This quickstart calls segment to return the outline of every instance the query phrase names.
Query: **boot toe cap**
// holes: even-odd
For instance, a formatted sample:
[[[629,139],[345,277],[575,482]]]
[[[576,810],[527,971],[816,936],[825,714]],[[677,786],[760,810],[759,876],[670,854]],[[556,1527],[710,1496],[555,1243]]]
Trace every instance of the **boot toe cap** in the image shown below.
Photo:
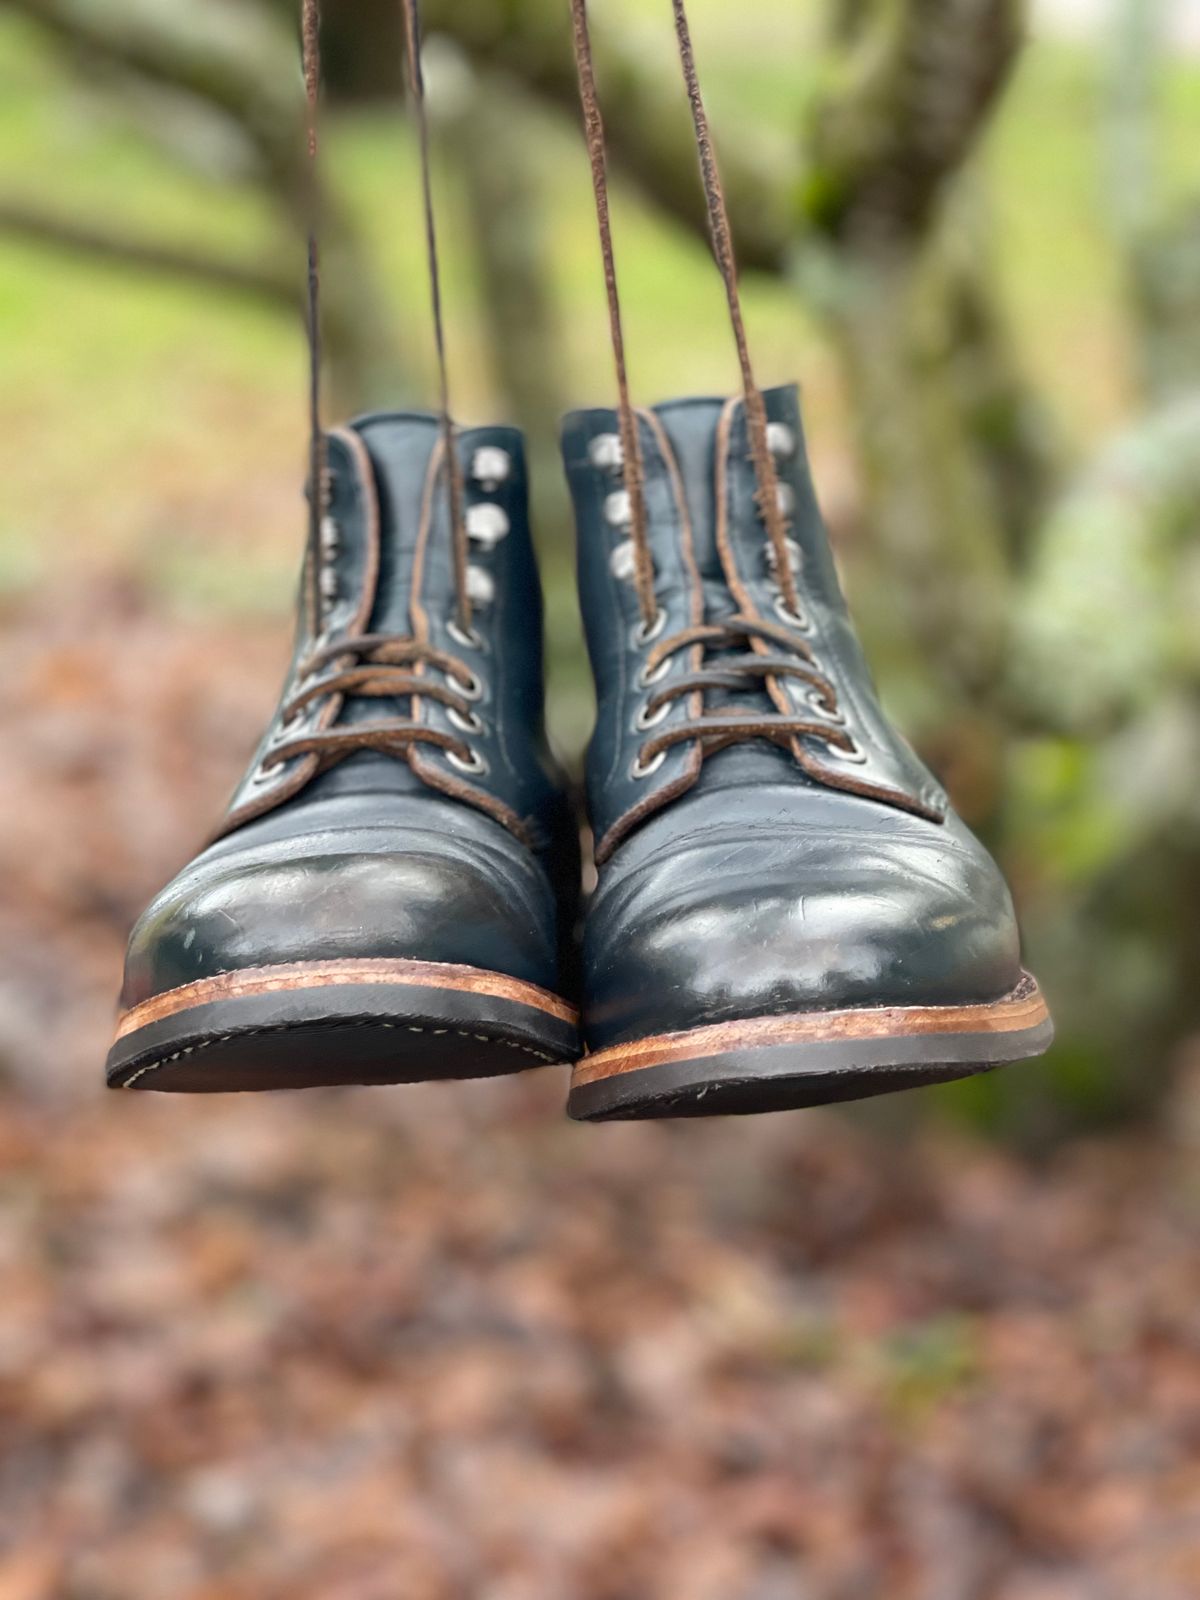
[[[961,823],[934,824],[854,798],[794,790],[756,798],[752,817],[730,818],[729,811],[699,800],[688,819],[667,813],[626,844],[606,874],[588,920],[585,964],[589,985],[586,1013],[590,1049],[648,1036],[752,1017],[868,1005],[948,1005],[992,1000],[1011,991],[1020,979],[1019,939],[1010,896],[996,865]]]
[[[398,801],[368,821],[342,814],[305,816],[302,826],[252,824],[202,853],[162,891],[139,919],[129,943],[122,1005],[128,1008],[169,990],[218,974],[299,962],[391,958],[456,964],[499,973],[552,990],[557,985],[554,902],[548,879],[532,856],[488,818],[465,814],[467,809],[426,802],[418,814]]]

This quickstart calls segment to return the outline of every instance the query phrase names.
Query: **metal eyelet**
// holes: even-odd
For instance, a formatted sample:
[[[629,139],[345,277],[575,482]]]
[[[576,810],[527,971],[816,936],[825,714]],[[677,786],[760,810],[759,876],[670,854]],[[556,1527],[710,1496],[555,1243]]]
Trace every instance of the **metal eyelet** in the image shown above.
[[[619,581],[629,581],[634,577],[636,570],[636,560],[633,540],[627,539],[617,544],[611,552],[609,564],[612,575]]]
[[[785,542],[790,570],[795,574],[799,573],[803,564],[803,553],[798,543],[793,538],[787,538]],[[773,575],[777,573],[778,564],[774,544],[766,544],[766,558],[769,570]]]
[[[612,492],[605,498],[604,509],[605,520],[613,527],[628,527],[632,521],[632,501],[628,490],[621,489]]]
[[[648,624],[644,621],[637,624],[634,630],[634,641],[637,646],[644,647],[659,637],[663,631],[667,620],[666,610],[660,607],[652,621]]]
[[[319,586],[322,599],[331,602],[338,598],[339,590],[338,577],[336,571],[331,567],[325,566],[321,568],[319,579]]]
[[[646,705],[640,709],[634,720],[635,731],[642,732],[648,731],[661,724],[669,715],[672,708],[672,702],[668,700],[651,713]]]
[[[468,508],[465,519],[468,539],[487,550],[493,549],[510,532],[511,524],[509,516],[502,507],[492,502],[480,502]]]
[[[669,673],[671,669],[671,658],[666,657],[653,669],[643,666],[637,676],[637,685],[643,689],[648,688],[662,681]]]
[[[492,492],[509,479],[512,471],[512,460],[508,452],[497,446],[481,446],[473,454],[470,471],[472,479],[487,492]]]
[[[643,761],[640,753],[631,766],[631,776],[636,780],[642,780],[649,777],[662,766],[666,758],[666,749],[658,751],[649,761]]]
[[[606,433],[595,436],[589,445],[588,454],[591,464],[598,469],[614,472],[621,471],[624,463],[622,442],[618,433]]]
[[[796,505],[796,497],[794,489],[787,483],[781,482],[777,484],[776,502],[778,509],[782,516],[789,517],[794,513]]]
[[[789,458],[795,454],[797,443],[795,432],[788,424],[776,421],[768,423],[767,432],[767,444],[772,454],[781,459]]]
[[[840,709],[830,709],[826,704],[820,690],[810,685],[804,692],[803,699],[806,705],[821,719],[837,726],[844,726],[846,721],[845,713]]]
[[[461,628],[457,621],[452,619],[446,625],[447,632],[452,639],[462,647],[482,651],[485,647],[485,640],[476,628],[465,629]]]
[[[494,577],[486,569],[476,566],[469,566],[467,570],[467,594],[472,603],[480,607],[491,605],[495,598],[496,586]]]
[[[336,492],[338,478],[335,468],[327,467],[321,471],[321,493],[322,505],[328,505],[332,500]],[[303,496],[306,503],[311,503],[312,497],[312,483],[311,478],[306,478],[303,487]]]
[[[774,599],[773,606],[776,613],[785,624],[805,633],[812,631],[812,620],[802,611],[790,611],[782,594],[777,594]]]
[[[269,740],[269,748],[274,748],[286,742],[308,723],[309,713],[307,708],[297,712],[281,723]]]
[[[868,759],[867,753],[851,736],[851,747],[847,749],[834,744],[827,745],[824,752],[826,756],[839,762],[852,765],[861,765],[866,763]]]
[[[484,733],[485,729],[485,724],[483,719],[477,712],[469,711],[465,714],[460,712],[455,708],[448,708],[447,717],[450,723],[460,731],[477,735]]]
[[[251,787],[260,787],[278,780],[282,773],[285,763],[274,763],[269,765],[261,761],[258,766],[250,776],[249,783]]]
[[[482,775],[488,772],[489,765],[486,759],[477,751],[472,748],[469,761],[459,757],[456,752],[448,750],[444,752],[447,762],[458,770],[469,775]]]
[[[470,701],[477,701],[482,698],[484,690],[482,680],[475,673],[469,673],[467,679],[460,679],[455,673],[447,673],[447,680],[454,690],[464,698]]]

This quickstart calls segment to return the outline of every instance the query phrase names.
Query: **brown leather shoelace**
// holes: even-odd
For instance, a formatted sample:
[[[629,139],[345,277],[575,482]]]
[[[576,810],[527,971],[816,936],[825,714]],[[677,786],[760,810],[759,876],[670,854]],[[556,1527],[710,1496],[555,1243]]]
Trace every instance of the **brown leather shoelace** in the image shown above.
[[[314,703],[332,696],[399,699],[430,698],[445,706],[466,732],[479,731],[479,718],[472,705],[483,687],[461,660],[427,643],[389,635],[367,634],[340,638],[313,651],[299,666],[299,689],[283,705],[279,714],[285,732],[303,718]],[[299,734],[277,744],[264,761],[264,768],[276,767],[300,755],[317,755],[322,767],[357,751],[370,750],[402,755],[417,744],[429,744],[447,751],[469,770],[477,760],[467,741],[412,719],[398,719]],[[422,674],[424,667],[443,674],[444,682]],[[332,663],[338,665],[334,673],[321,672]]]
[[[470,703],[482,688],[465,663],[425,642],[404,635],[362,635],[342,638],[316,649],[301,669],[302,680],[311,680],[281,708],[284,729],[295,724],[313,702],[327,697],[428,698],[447,706],[467,733],[480,731],[481,723]],[[455,446],[455,426],[451,418],[440,271],[432,187],[429,134],[421,56],[420,0],[401,0],[407,77],[417,132],[427,264],[439,385],[439,415],[450,505],[457,624],[464,636],[472,634],[472,608],[467,582],[469,547],[465,521],[462,471]],[[321,524],[328,507],[328,480],[321,417],[322,372],[317,197],[318,113],[321,78],[321,0],[301,0],[301,28],[310,182],[307,307],[309,351],[310,463],[308,572],[307,593],[311,632],[320,633],[321,615],[316,575],[319,569]],[[324,766],[360,749],[402,755],[417,743],[439,746],[471,771],[478,760],[465,740],[411,720],[396,719],[300,735],[277,743],[263,766],[270,770],[301,754],[316,754]],[[445,675],[444,684],[422,674],[426,666]],[[321,667],[340,662],[337,672],[318,677]]]
[[[637,759],[644,774],[674,745],[699,740],[707,754],[750,738],[765,738],[786,748],[796,736],[813,735],[850,755],[857,749],[853,740],[841,727],[843,720],[834,687],[818,667],[805,641],[788,629],[757,618],[736,615],[715,623],[698,624],[663,640],[650,651],[642,670],[641,683],[651,687],[678,652],[699,646],[708,651],[746,651],[709,663],[669,682],[648,700],[638,724],[640,730],[649,733],[681,697],[718,691],[761,690],[767,679],[793,679],[808,684],[807,699],[814,715],[808,717],[773,714],[731,705],[719,714],[708,709],[645,740]],[[767,647],[769,654],[752,649],[755,643]]]
[[[655,646],[642,672],[645,684],[679,651],[701,645],[706,650],[745,650],[736,656],[706,665],[671,683],[650,700],[643,714],[643,729],[684,695],[752,688],[759,690],[784,678],[802,678],[811,685],[812,719],[762,709],[702,714],[646,741],[638,759],[643,772],[673,745],[698,740],[708,752],[748,738],[767,738],[787,748],[798,735],[811,735],[849,756],[857,753],[855,742],[842,728],[835,689],[817,665],[806,642],[788,629],[755,618],[740,616],[683,630]],[[778,482],[769,445],[765,402],[754,375],[742,308],[727,206],[696,67],[684,0],[672,0],[677,43],[691,114],[715,259],[721,275],[741,374],[752,465],[757,485],[755,499],[768,543],[775,579],[785,611],[798,618],[801,605],[792,566],[788,523],[780,504]],[[606,141],[593,63],[586,0],[571,0],[574,47],[602,258],[618,392],[618,413],[643,641],[660,625],[644,500],[644,465],[637,423],[630,396],[608,198]]]
[[[439,389],[439,418],[442,430],[451,516],[457,621],[463,632],[470,632],[472,606],[467,584],[469,542],[465,522],[462,470],[455,447],[456,429],[451,414],[441,278],[431,168],[430,140],[421,54],[422,29],[419,0],[401,0],[407,78],[418,143],[426,258]],[[320,494],[310,493],[310,553],[314,569],[319,551],[319,529],[326,502],[323,471],[324,443],[321,422],[322,355],[321,350],[318,190],[317,180],[319,95],[322,77],[320,0],[301,0],[302,61],[306,95],[309,168],[309,212],[307,313],[310,366],[310,483],[322,485]]]
[[[317,578],[320,549],[320,529],[327,502],[324,437],[321,422],[322,365],[317,164],[319,147],[318,122],[321,75],[320,48],[320,0],[302,0],[301,25],[303,74],[305,87],[307,128],[307,206],[308,218],[306,296],[306,322],[309,362],[309,418],[308,555],[305,602],[310,630],[315,634],[319,630],[320,606]]]

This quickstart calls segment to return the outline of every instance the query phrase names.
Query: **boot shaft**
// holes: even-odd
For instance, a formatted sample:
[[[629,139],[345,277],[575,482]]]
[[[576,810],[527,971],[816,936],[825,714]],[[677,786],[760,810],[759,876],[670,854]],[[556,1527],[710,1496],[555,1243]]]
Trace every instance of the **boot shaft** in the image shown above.
[[[483,809],[534,849],[543,850],[561,826],[562,799],[544,740],[542,601],[529,524],[526,458],[522,436],[512,427],[465,429],[455,439],[464,480],[472,622],[469,632],[459,626],[447,479],[440,422],[424,414],[375,413],[327,434],[325,504],[315,562],[310,551],[302,575],[295,649],[279,708],[233,798],[222,835],[286,803],[353,791],[434,789]],[[464,709],[448,707],[432,694],[389,698],[329,695],[312,699],[298,716],[284,717],[288,702],[338,672],[338,657],[310,670],[314,657],[341,641],[363,636],[420,642],[455,663],[453,672],[417,662],[413,674],[450,687],[470,704]],[[297,736],[360,730],[400,714],[454,740],[455,749],[414,742],[403,759],[365,747],[327,767],[312,753],[274,763],[272,753]]]
[[[576,509],[581,600],[598,696],[597,724],[588,759],[589,805],[602,862],[634,826],[691,788],[734,766],[751,782],[756,768],[773,775],[788,756],[765,745],[705,752],[700,740],[678,743],[646,763],[638,755],[651,733],[720,708],[721,696],[693,694],[654,709],[654,697],[668,682],[714,660],[695,649],[655,662],[656,646],[685,629],[740,615],[783,627],[799,638],[836,692],[836,723],[844,738],[841,748],[813,735],[792,741],[794,779],[859,794],[939,821],[948,804],[942,789],[884,718],[840,588],[809,470],[796,389],[791,385],[765,394],[782,509],[790,525],[789,554],[802,606],[794,616],[783,602],[760,510],[742,400],[697,399],[673,402],[639,413],[649,537],[654,564],[658,616],[649,628],[642,622],[635,589],[629,501],[624,489],[616,413],[608,410],[582,411],[566,419],[563,450]],[[804,678],[763,679],[736,694],[738,705],[768,718],[825,717],[824,700]]]

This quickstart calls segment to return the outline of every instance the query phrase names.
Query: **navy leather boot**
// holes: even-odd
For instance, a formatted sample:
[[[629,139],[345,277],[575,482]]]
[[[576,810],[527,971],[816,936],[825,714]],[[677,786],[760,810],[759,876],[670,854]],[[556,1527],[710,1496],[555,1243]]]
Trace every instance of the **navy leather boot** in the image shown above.
[[[1043,1052],[1053,1030],[1036,982],[1022,970],[1014,907],[995,863],[953,813],[940,786],[884,718],[839,588],[807,466],[796,393],[787,387],[764,396],[798,609],[788,608],[759,511],[743,401],[686,400],[637,414],[657,615],[648,623],[639,609],[617,414],[601,410],[576,413],[565,424],[565,458],[577,512],[581,595],[600,707],[588,763],[588,800],[600,878],[584,924],[584,1031],[588,1053],[575,1070],[569,1109],[578,1118],[677,1116],[763,1110],[843,1100],[955,1077]]]
[[[195,1091],[481,1076],[575,1058],[576,1011],[563,994],[578,878],[577,831],[543,737],[540,593],[527,521],[524,453],[520,434],[500,427],[466,431],[457,438],[465,483],[471,628],[460,623],[444,449],[435,418],[381,413],[326,435],[326,514],[305,566],[296,648],[278,709],[212,843],[148,906],[130,939],[117,1036],[107,1066],[113,1086]]]

